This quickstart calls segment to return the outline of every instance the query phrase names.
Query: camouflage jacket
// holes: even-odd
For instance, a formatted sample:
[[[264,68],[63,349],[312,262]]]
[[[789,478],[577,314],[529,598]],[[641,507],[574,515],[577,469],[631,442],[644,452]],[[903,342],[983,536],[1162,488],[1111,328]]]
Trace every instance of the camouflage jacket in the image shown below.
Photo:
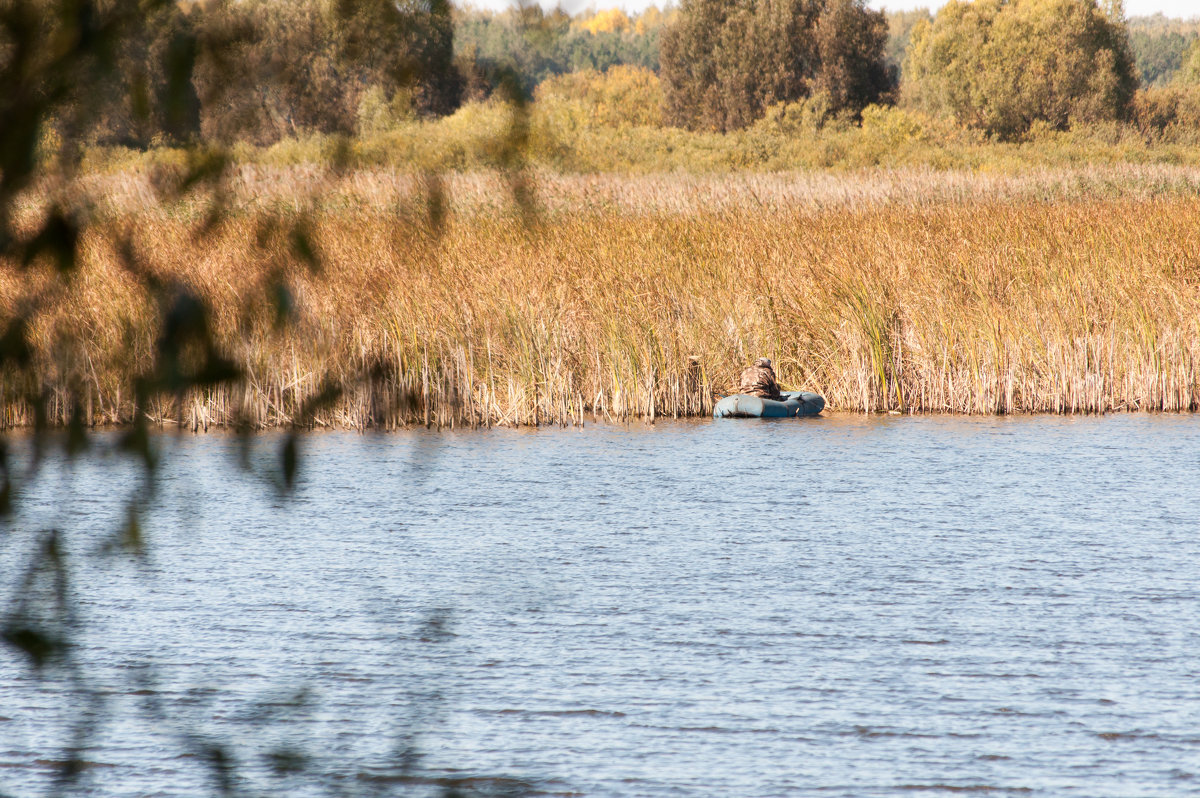
[[[774,371],[767,360],[767,365],[761,365],[765,359],[760,359],[756,364],[745,369],[742,374],[738,393],[778,400],[782,397],[776,380]]]

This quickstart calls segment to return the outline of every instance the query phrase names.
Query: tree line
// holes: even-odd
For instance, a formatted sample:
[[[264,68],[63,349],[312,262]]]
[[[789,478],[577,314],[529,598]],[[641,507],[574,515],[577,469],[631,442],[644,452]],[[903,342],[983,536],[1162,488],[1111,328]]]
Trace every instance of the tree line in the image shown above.
[[[661,124],[695,130],[729,131],[747,127],[781,104],[807,102],[827,116],[856,115],[869,105],[897,103],[1002,137],[1019,136],[1037,124],[1063,130],[1075,123],[1127,120],[1139,114],[1133,98],[1139,86],[1200,82],[1200,24],[1155,17],[1126,20],[1116,0],[950,0],[934,15],[925,10],[887,14],[869,9],[863,0],[683,0],[679,6],[629,15],[615,9],[574,15],[533,5],[497,12],[453,8],[447,0],[210,0],[160,5],[134,40],[123,41],[114,81],[75,100],[90,109],[88,131],[71,131],[69,114],[56,120],[64,139],[139,147],[195,140],[246,140],[259,145],[313,133],[367,134],[409,119],[450,114],[466,101],[485,99],[499,88],[529,97],[550,78],[623,66],[641,68],[661,78]],[[1165,94],[1150,104],[1180,103]]]
[[[360,104],[382,92],[388,102],[416,114],[447,114],[459,107],[466,84],[466,74],[454,64],[452,11],[446,0],[301,0],[292,3],[277,0],[217,1],[205,3],[155,3],[143,18],[138,33],[121,39],[119,51],[111,54],[118,68],[104,71],[108,78],[76,100],[76,106],[91,108],[89,131],[64,130],[63,138],[133,146],[201,140],[271,142],[287,136],[314,132],[351,134],[357,131]],[[67,25],[49,14],[39,22],[44,26]],[[59,116],[60,128],[70,121]]]
[[[510,66],[521,78],[523,87],[529,92],[548,78],[587,70],[603,72],[614,66],[636,66],[658,72],[661,34],[678,16],[678,9],[660,10],[656,5],[632,16],[620,10],[585,11],[572,16],[560,8],[546,11],[536,4],[498,12],[470,9],[456,10],[455,15],[456,51],[461,64],[478,64],[486,70],[501,65]]]
[[[1200,49],[1200,17],[1189,20],[1167,17],[1161,13],[1150,16],[1129,18],[1128,23],[1130,41],[1138,71],[1144,86],[1166,86],[1176,83],[1196,81],[1196,76],[1183,73],[1184,66]]]
[[[405,120],[453,113],[464,101],[485,99],[499,89],[531,97],[537,84],[556,75],[628,64],[658,70],[659,35],[675,13],[652,8],[632,18],[621,12],[587,12],[574,16],[533,6],[496,13],[452,8],[448,0],[210,0],[206,2],[156,3],[137,35],[121,40],[115,69],[104,71],[106,82],[74,100],[89,113],[59,114],[59,138],[96,144],[141,147],[198,140],[268,144],[287,137],[312,134],[352,134]],[[88,119],[88,130],[73,130],[68,116]],[[62,24],[49,15],[42,26]]]

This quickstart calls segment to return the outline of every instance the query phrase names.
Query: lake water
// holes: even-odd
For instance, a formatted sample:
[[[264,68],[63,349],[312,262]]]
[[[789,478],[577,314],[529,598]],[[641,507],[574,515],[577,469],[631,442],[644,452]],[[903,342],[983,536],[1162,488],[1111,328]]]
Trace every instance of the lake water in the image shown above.
[[[65,530],[83,632],[78,655],[97,701],[83,724],[91,736],[81,791],[91,795],[181,796],[216,790],[202,750],[218,742],[231,756],[233,793],[434,794],[451,779],[468,792],[600,796],[937,796],[963,793],[1098,796],[1200,794],[1200,416],[1121,415],[1102,418],[839,417],[777,421],[701,421],[559,429],[310,435],[297,491],[288,499],[235,470],[237,440],[223,435],[168,437],[157,509],[144,527],[150,554],[142,565],[81,556],[116,526],[136,471],[52,462],[0,548],[6,594],[10,599],[37,528]],[[10,648],[0,651],[0,795],[43,795],[82,700],[53,675],[40,682]],[[277,763],[304,762],[305,774],[276,778],[264,763],[272,751]],[[263,435],[254,462],[264,464],[282,439]]]

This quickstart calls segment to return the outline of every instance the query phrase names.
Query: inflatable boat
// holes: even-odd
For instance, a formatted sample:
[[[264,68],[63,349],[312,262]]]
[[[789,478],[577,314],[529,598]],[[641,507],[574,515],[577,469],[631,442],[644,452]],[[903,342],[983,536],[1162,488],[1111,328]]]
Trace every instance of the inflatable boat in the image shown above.
[[[742,394],[727,396],[718,401],[714,409],[714,418],[782,418],[818,415],[824,408],[826,402],[820,395],[810,392],[784,392],[780,401]]]

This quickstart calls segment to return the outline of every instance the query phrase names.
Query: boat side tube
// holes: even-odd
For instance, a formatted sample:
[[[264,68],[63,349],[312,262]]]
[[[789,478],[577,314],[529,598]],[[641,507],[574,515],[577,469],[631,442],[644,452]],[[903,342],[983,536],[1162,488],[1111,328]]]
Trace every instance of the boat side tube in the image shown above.
[[[818,394],[811,392],[784,392],[780,401],[750,395],[740,394],[725,397],[718,401],[714,409],[714,418],[785,418],[818,415],[825,408],[825,400]]]

